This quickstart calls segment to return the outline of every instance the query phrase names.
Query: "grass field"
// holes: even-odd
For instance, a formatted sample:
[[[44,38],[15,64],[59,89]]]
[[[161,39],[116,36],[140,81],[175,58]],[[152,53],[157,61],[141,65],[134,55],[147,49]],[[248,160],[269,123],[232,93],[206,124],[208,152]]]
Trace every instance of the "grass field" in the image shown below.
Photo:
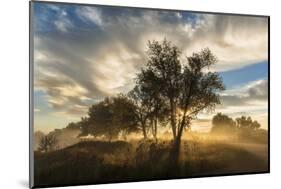
[[[58,185],[64,185],[113,182],[164,179],[213,175],[237,173],[243,173],[264,172],[268,170],[267,145],[261,144],[249,144],[229,143],[213,142],[183,141],[181,147],[179,166],[170,158],[171,145],[169,141],[160,141],[157,144],[151,141],[142,142],[138,141],[129,142],[119,141],[112,142],[100,141],[88,141],[79,143],[61,150],[45,153],[41,153],[35,152],[35,186]]]

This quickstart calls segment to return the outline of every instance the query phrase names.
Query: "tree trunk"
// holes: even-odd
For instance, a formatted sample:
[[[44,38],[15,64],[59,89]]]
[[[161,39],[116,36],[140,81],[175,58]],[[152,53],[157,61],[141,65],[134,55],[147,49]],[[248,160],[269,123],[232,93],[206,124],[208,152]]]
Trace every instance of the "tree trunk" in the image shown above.
[[[174,142],[174,146],[176,154],[175,154],[178,159],[179,157],[180,148],[181,142],[182,132],[178,134]]]
[[[175,114],[175,110],[174,103],[171,99],[170,101],[170,108],[171,108],[170,112],[171,120],[171,124],[173,135],[174,141],[176,138],[176,125]]]
[[[178,135],[174,140],[172,148],[170,152],[170,161],[173,165],[173,167],[177,167],[180,166],[180,150],[181,140],[181,136]]]
[[[179,127],[178,131],[177,138],[181,139],[181,138],[183,131],[185,123],[185,116],[182,121],[180,126]]]
[[[155,118],[154,123],[154,137],[157,144],[157,118]]]
[[[180,125],[179,126],[177,134],[176,139],[174,139],[174,142],[172,150],[172,157],[175,163],[175,164],[179,165],[180,157],[181,141],[182,136],[185,122],[185,117],[184,117]]]
[[[142,130],[144,138],[145,139],[147,139],[147,135],[145,125],[146,124],[142,123]]]
[[[155,119],[151,118],[150,121],[151,132],[153,137],[155,138],[155,134],[154,125],[154,120]]]

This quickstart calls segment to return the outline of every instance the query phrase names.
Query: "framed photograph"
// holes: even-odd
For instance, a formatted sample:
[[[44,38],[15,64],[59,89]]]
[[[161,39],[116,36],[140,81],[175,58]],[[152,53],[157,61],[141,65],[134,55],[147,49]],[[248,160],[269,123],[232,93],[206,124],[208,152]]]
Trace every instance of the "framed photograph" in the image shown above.
[[[51,2],[31,1],[30,6],[30,187],[47,187],[160,180],[265,173],[270,173],[269,138],[269,102],[270,64],[269,41],[270,16],[253,15],[144,8]]]

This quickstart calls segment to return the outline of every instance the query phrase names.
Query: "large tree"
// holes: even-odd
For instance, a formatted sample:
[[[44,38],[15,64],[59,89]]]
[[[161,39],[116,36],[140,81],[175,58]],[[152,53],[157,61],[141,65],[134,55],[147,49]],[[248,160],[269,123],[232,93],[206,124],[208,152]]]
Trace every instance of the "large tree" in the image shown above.
[[[148,61],[146,67],[142,69],[142,73],[150,73],[148,74],[143,74],[144,78],[140,78],[144,86],[149,85],[151,78],[156,81],[158,93],[169,105],[169,116],[176,149],[179,149],[179,147],[182,135],[184,129],[190,126],[190,121],[195,118],[198,113],[204,110],[210,110],[214,108],[216,104],[220,104],[220,100],[218,92],[224,89],[224,87],[221,79],[217,73],[208,71],[208,68],[217,62],[216,58],[209,49],[204,49],[197,53],[193,53],[191,57],[186,57],[186,61],[180,62],[181,52],[178,47],[165,39],[161,42],[155,41],[149,41],[147,54],[148,56]]]

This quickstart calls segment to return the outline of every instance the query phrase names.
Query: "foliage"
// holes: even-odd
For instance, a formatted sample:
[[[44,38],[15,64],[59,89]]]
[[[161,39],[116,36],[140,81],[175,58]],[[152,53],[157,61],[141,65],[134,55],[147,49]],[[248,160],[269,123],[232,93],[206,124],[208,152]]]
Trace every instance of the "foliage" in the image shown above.
[[[82,129],[82,134],[79,136],[82,136],[90,134],[94,136],[106,136],[110,140],[117,137],[122,130],[129,133],[134,131],[138,131],[138,128],[136,126],[136,121],[135,106],[131,100],[123,95],[121,94],[115,97],[106,98],[102,101],[96,104],[92,105],[89,109],[88,113],[88,117],[81,119]]]
[[[174,45],[165,39],[162,42],[154,41],[148,43],[148,62],[146,66],[138,76],[138,81],[137,86],[143,87],[154,86],[149,88],[150,89],[155,87],[156,93],[164,102],[168,104],[169,110],[169,115],[170,123],[175,141],[179,142],[181,138],[184,128],[188,128],[190,125],[190,121],[195,118],[198,113],[204,110],[212,110],[215,106],[215,105],[220,103],[218,92],[224,89],[222,81],[218,74],[219,73],[207,71],[210,66],[214,65],[217,61],[216,57],[211,52],[209,49],[204,49],[198,53],[193,53],[191,57],[186,57],[186,62],[182,63],[180,60],[181,53],[177,46]],[[148,90],[148,96],[154,96],[155,90]]]
[[[147,138],[147,133],[149,128],[151,128],[152,133],[155,139],[157,139],[157,132],[158,122],[160,122],[162,126],[163,124],[164,126],[167,121],[168,109],[168,107],[164,100],[163,100],[159,94],[159,91],[157,87],[158,86],[157,82],[152,79],[151,78],[150,82],[145,85],[142,84],[142,80],[141,79],[146,73],[142,72],[144,73],[139,74],[139,76],[137,79],[138,86],[137,84],[134,89],[129,92],[128,95],[133,101],[135,105],[136,110],[135,113],[136,113],[137,123],[139,127],[142,131],[144,138]]]
[[[241,116],[241,117],[236,119],[237,125],[237,127],[242,128],[240,129],[245,129],[256,130],[260,128],[261,126],[257,121],[253,121],[251,117],[247,117],[247,119],[245,116]]]
[[[232,133],[233,135],[236,129],[236,124],[234,120],[228,116],[221,113],[219,113],[215,115],[212,120],[212,127],[211,132],[214,133],[219,134],[217,133],[223,134],[227,134]]]
[[[256,120],[252,120],[252,119],[249,115],[249,117],[242,116],[234,120],[228,116],[221,113],[217,113],[213,118],[212,121],[212,125],[211,134],[216,134],[216,135],[220,134],[225,136],[232,137],[242,142],[251,142],[249,141],[256,142],[267,143],[267,139],[268,133],[267,131],[260,128],[262,126]]]
[[[53,134],[49,134],[45,136],[42,136],[39,142],[39,146],[38,150],[42,152],[48,152],[54,150],[55,146],[57,143],[57,139],[55,135]]]
[[[74,129],[80,130],[81,126],[81,122],[70,122],[66,127],[66,129],[76,130]]]

